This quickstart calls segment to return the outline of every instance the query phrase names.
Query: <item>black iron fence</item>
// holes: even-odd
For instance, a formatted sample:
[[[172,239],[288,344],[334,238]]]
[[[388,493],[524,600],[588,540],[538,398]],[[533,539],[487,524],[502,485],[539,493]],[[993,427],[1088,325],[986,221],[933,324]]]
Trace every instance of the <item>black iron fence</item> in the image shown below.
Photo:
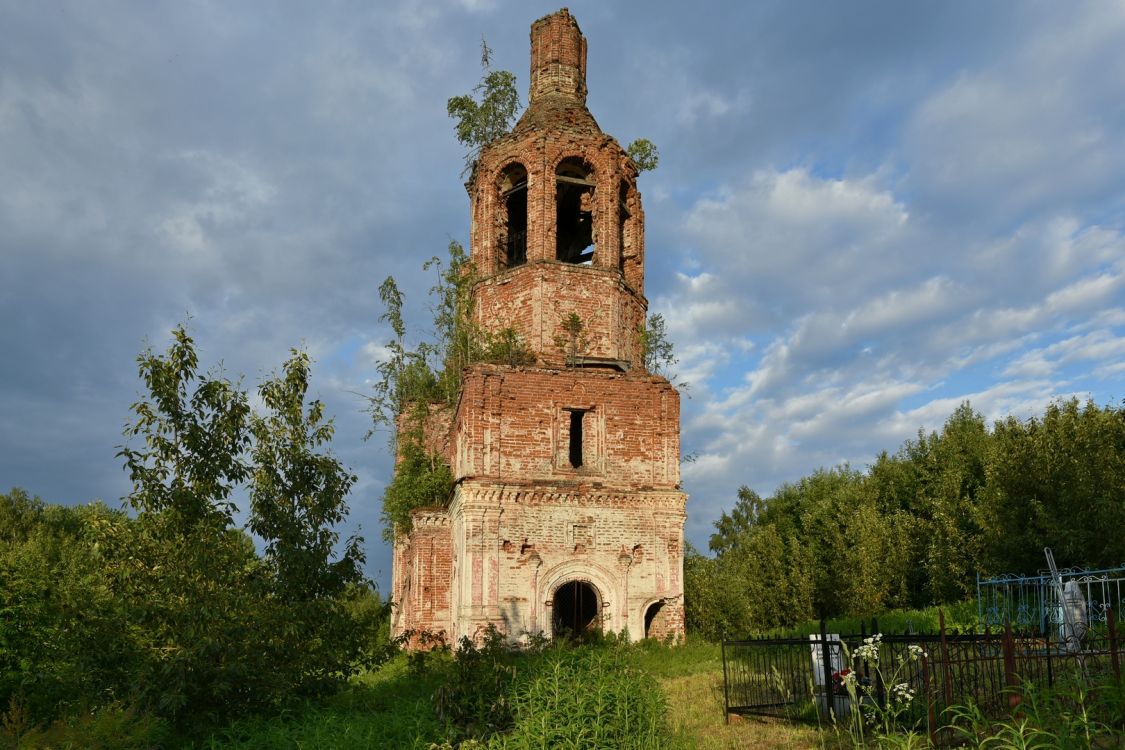
[[[1010,627],[974,633],[947,632],[942,618],[938,634],[828,634],[822,622],[821,634],[802,637],[725,640],[722,644],[725,702],[728,715],[770,715],[801,721],[846,717],[852,709],[848,682],[853,680],[863,698],[885,707],[889,701],[912,695],[900,718],[904,724],[924,728],[936,745],[943,739],[941,728],[949,723],[948,708],[973,702],[988,716],[999,718],[1020,701],[1020,693],[1029,686],[1051,687],[1063,680],[1099,680],[1111,675],[1120,681],[1122,656],[1113,609],[1104,622],[1093,625],[1080,640],[1059,641],[1058,632],[1020,632]],[[878,633],[878,623],[872,620],[872,633]]]

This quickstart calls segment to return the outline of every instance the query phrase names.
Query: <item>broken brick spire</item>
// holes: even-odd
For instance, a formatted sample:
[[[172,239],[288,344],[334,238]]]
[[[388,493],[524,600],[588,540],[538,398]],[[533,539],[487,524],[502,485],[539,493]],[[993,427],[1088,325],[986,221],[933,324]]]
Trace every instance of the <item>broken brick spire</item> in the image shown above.
[[[531,58],[529,104],[533,106],[544,97],[563,97],[584,105],[586,101],[586,65],[587,43],[577,23],[565,7],[557,12],[537,20],[531,27]]]

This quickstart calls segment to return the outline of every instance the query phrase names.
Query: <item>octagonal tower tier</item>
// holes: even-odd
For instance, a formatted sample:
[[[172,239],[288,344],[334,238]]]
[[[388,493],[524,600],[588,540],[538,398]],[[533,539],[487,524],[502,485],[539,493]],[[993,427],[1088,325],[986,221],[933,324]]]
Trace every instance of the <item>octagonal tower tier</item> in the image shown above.
[[[472,207],[471,250],[477,274],[483,279],[474,290],[476,322],[493,332],[510,327],[519,332],[543,364],[558,364],[567,356],[561,341],[569,335],[564,323],[573,312],[582,323],[583,351],[579,363],[628,369],[642,364],[637,332],[645,320],[643,211],[636,185],[637,167],[615,138],[603,133],[586,107],[586,41],[573,17],[565,10],[536,21],[531,30],[531,84],[529,106],[511,133],[483,148],[468,186]]]

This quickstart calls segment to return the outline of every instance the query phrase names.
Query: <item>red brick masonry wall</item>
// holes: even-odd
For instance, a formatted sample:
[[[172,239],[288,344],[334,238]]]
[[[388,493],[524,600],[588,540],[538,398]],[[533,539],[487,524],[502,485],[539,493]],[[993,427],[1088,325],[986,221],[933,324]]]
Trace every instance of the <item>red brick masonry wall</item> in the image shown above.
[[[513,327],[537,357],[534,367],[476,364],[466,369],[455,408],[427,411],[425,445],[448,458],[455,482],[449,508],[415,510],[412,533],[395,541],[392,597],[395,603],[394,633],[413,628],[445,633],[446,638],[478,637],[486,627],[495,626],[514,640],[541,632],[549,635],[577,589],[597,601],[593,625],[637,637],[683,637],[683,536],[686,496],[680,489],[679,393],[666,379],[645,373],[638,333],[648,311],[644,291],[644,218],[635,165],[616,140],[602,132],[586,107],[586,39],[565,8],[532,24],[530,105],[510,134],[483,148],[467,186],[471,202],[471,257],[480,280],[473,289],[473,319],[488,332]],[[573,313],[583,323],[580,341],[567,348],[563,322]]]

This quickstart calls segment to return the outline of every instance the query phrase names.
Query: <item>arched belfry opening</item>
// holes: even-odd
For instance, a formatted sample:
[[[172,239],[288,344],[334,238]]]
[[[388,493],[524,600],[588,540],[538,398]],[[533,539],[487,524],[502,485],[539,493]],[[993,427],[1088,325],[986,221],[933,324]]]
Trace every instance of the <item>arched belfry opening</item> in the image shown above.
[[[594,252],[593,225],[594,217],[594,193],[596,184],[592,178],[592,168],[582,159],[575,156],[562,160],[556,170],[556,218],[557,222],[556,243],[556,259],[567,263],[588,265],[592,263]]]
[[[564,637],[579,637],[600,627],[599,613],[600,604],[597,592],[587,581],[573,580],[559,586],[553,596],[552,635],[557,638]]]
[[[625,260],[631,239],[629,235],[628,228],[631,215],[628,205],[628,201],[630,193],[630,184],[623,179],[619,184],[618,205],[618,270],[625,272]]]
[[[502,253],[501,266],[505,268],[511,268],[524,264],[527,258],[527,197],[528,177],[526,169],[520,163],[513,163],[502,171],[499,185],[503,208],[501,240]]]

